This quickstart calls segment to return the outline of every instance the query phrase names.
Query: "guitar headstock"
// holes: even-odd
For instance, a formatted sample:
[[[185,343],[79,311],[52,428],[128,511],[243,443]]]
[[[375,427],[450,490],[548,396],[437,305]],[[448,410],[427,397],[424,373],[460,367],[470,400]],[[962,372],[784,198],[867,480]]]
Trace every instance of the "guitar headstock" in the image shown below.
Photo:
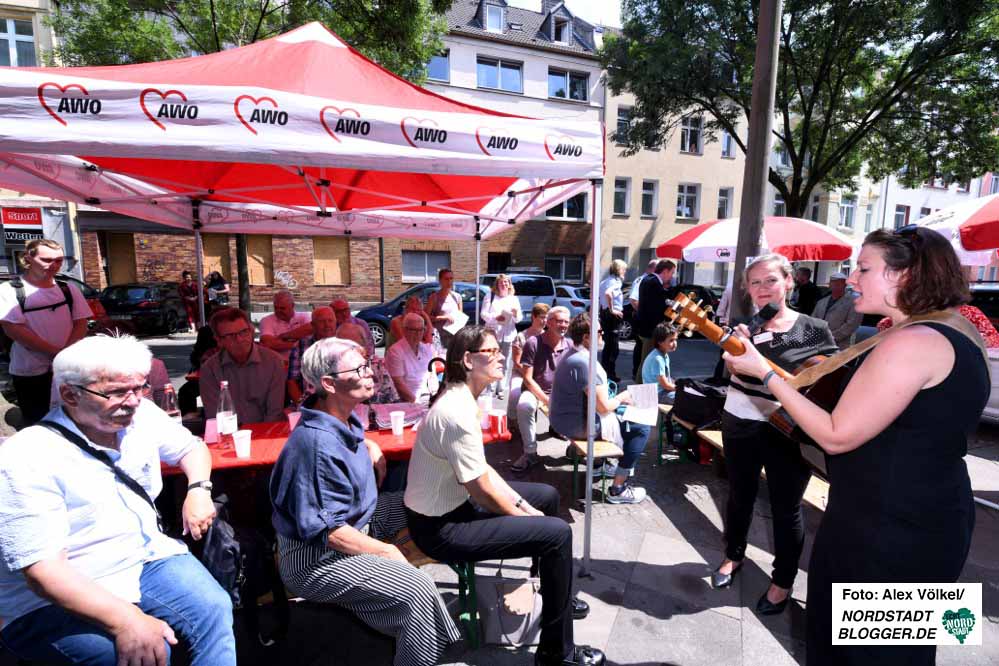
[[[702,331],[706,321],[710,323],[709,315],[713,312],[713,308],[709,305],[703,308],[701,306],[702,300],[694,300],[698,297],[693,292],[686,294],[679,292],[673,300],[667,301],[668,305],[664,314],[670,322],[674,324],[686,337],[690,337],[694,331]]]

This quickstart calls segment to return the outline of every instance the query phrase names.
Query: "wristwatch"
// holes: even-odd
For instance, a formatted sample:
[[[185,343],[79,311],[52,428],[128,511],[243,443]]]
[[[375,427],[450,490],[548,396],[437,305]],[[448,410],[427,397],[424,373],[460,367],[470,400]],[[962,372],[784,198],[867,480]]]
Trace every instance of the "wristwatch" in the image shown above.
[[[212,481],[208,480],[203,480],[192,483],[188,486],[188,491],[199,488],[205,489],[210,493],[213,487]]]

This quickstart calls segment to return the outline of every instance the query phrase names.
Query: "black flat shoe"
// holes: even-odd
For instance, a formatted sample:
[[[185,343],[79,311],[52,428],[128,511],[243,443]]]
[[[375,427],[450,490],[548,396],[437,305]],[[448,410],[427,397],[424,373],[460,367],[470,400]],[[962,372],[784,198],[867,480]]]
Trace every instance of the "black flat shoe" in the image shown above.
[[[599,649],[587,646],[576,645],[571,654],[565,657],[561,658],[557,656],[553,657],[544,654],[539,651],[535,655],[535,666],[604,666],[606,659],[604,653]]]
[[[711,584],[712,588],[717,589],[728,587],[732,584],[735,576],[743,566],[740,562],[729,574],[720,573],[718,570],[713,571],[711,575]]]
[[[572,612],[572,616],[574,620],[581,620],[586,618],[590,612],[590,608],[587,602],[581,600],[577,597],[573,597],[571,600]]]
[[[777,615],[783,612],[788,605],[791,599],[791,593],[782,601],[776,604],[769,601],[766,591],[756,604],[756,612],[761,615]]]

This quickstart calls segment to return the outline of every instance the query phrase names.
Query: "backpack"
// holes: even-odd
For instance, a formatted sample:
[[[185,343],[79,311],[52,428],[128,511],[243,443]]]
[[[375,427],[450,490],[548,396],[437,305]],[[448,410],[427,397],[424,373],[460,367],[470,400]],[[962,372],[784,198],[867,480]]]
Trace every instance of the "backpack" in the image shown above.
[[[15,276],[9,282],[14,289],[17,302],[23,314],[31,312],[48,309],[54,311],[60,307],[64,306],[68,306],[71,318],[74,299],[73,292],[66,283],[56,280],[56,284],[62,292],[64,301],[58,303],[28,308],[25,307],[26,301],[26,295],[24,285],[21,276]]]
[[[727,392],[726,387],[718,386],[706,381],[701,381],[689,378],[679,378],[676,383],[676,392],[672,413],[675,417],[693,425],[697,428],[703,428],[717,424],[721,419]]]

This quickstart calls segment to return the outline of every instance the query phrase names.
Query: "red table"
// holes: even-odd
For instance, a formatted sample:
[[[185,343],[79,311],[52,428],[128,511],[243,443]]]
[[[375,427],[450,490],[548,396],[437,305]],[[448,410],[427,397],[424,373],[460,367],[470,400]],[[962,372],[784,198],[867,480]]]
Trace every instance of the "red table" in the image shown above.
[[[233,448],[221,449],[218,444],[208,444],[212,457],[212,471],[234,468],[271,466],[275,463],[290,433],[287,421],[282,422],[246,424],[240,427],[252,431],[251,448],[251,456],[247,458],[237,458]],[[410,427],[406,427],[402,437],[395,437],[390,430],[366,431],[365,437],[377,443],[388,460],[397,461],[409,460],[418,435]],[[488,444],[511,440],[511,431],[507,431],[498,435],[490,431],[483,431],[484,442]],[[164,476],[179,474],[181,469],[163,464],[162,471]]]

